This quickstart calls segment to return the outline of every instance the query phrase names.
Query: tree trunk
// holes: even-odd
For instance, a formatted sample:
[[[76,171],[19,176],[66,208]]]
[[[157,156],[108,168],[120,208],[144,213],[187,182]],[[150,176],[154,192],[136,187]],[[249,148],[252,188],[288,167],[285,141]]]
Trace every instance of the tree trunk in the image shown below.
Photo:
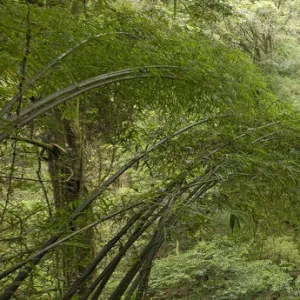
[[[48,124],[48,139],[59,148],[63,148],[67,151],[65,155],[59,151],[49,152],[48,163],[48,167],[52,182],[54,203],[57,215],[63,218],[71,213],[77,206],[79,201],[84,197],[87,192],[84,182],[84,172],[83,168],[84,162],[83,142],[81,136],[81,132],[78,115],[75,121],[67,120],[63,120],[59,109],[54,109],[52,122]],[[92,229],[73,241],[75,245],[66,246],[62,249],[61,254],[64,282],[64,290],[67,290],[80,276],[85,266],[94,256],[94,234]],[[69,223],[69,232],[75,231],[88,223],[93,222],[93,213],[91,208],[75,223]],[[87,282],[80,287],[79,294],[85,293],[88,283]]]

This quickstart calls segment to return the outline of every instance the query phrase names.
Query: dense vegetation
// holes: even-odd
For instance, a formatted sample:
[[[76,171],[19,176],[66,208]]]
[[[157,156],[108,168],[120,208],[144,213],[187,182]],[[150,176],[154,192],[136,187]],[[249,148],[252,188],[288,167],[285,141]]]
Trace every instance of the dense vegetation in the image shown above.
[[[299,189],[300,185],[299,140],[300,126],[299,103],[299,25],[300,4],[292,0],[241,1],[229,0],[132,1],[42,0],[1,0],[0,5],[0,108],[0,165],[0,299],[196,299],[300,299]]]

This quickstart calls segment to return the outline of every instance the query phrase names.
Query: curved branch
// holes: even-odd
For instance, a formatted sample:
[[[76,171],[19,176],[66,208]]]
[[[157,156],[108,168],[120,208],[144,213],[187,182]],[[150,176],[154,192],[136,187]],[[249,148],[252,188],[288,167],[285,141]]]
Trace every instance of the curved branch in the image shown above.
[[[144,75],[149,74],[151,69],[170,69],[179,68],[178,66],[160,65],[154,65],[152,66],[148,66],[136,68],[129,69],[125,69],[99,75],[68,86],[53,93],[37,101],[31,105],[27,108],[23,109],[20,113],[19,118],[35,110],[40,107],[44,106],[54,100],[64,96],[68,94],[81,91],[86,92],[85,88],[92,86],[91,89],[97,87],[97,83],[101,85],[102,82],[107,82],[107,80],[112,79],[120,78],[120,80],[123,76],[130,75],[135,75],[131,79],[135,78],[142,74]],[[13,121],[19,117],[17,115],[14,115],[7,118],[6,120]],[[106,83],[109,84],[110,82]]]
[[[91,228],[95,227],[101,223],[114,217],[127,211],[143,204],[144,203],[143,201],[134,204],[110,214],[92,223],[87,225],[84,227],[60,239],[48,246],[43,248],[37,252],[36,252],[31,255],[26,259],[23,261],[16,264],[4,272],[0,275],[0,280],[6,277],[10,274],[17,270],[29,262],[35,257],[39,255],[41,255],[57,247],[63,243],[67,241],[73,237]],[[5,229],[5,230],[9,229],[11,226]]]
[[[33,269],[42,259],[48,251],[44,250],[53,244],[58,241],[59,237],[65,232],[69,223],[76,220],[99,196],[103,194],[106,189],[117,179],[124,173],[138,162],[143,159],[151,152],[173,138],[194,127],[205,123],[215,118],[209,118],[190,125],[183,128],[161,140],[144,152],[139,154],[123,166],[119,171],[114,174],[104,182],[89,196],[87,200],[77,207],[77,208],[71,215],[66,222],[60,229],[57,234],[49,239],[44,245],[41,249],[41,251],[34,255],[30,259],[30,263],[23,268],[16,277],[14,281],[8,286],[4,292],[0,297],[1,300],[9,300],[25,279],[26,279]],[[25,265],[26,263],[22,262],[4,272],[0,275],[0,279],[4,278],[13,272]]]
[[[94,296],[90,299],[98,299],[98,297],[101,293],[105,287],[108,281],[119,264],[127,252],[127,251],[142,235],[156,220],[159,216],[165,210],[165,206],[164,208],[160,210],[157,214],[153,215],[148,221],[147,218],[150,217],[152,212],[150,212],[134,231],[122,247],[119,252],[108,264],[101,273],[94,281],[84,296],[80,300],[87,300],[93,291],[96,289]]]
[[[45,250],[52,247],[52,245],[57,242],[60,236],[65,232],[67,227],[66,224],[76,220],[98,197],[102,195],[105,190],[117,179],[124,173],[138,162],[146,157],[151,152],[170,140],[193,127],[197,126],[217,118],[209,118],[190,125],[179,130],[173,134],[161,140],[144,152],[139,154],[123,166],[119,171],[114,174],[104,182],[89,196],[87,200],[82,203],[71,215],[55,236],[51,237],[36,255],[31,256],[29,264],[25,266],[23,270],[21,270],[11,285],[9,285],[0,297],[1,300],[9,300],[22,283],[28,276],[32,270],[41,260],[49,250]],[[277,124],[279,122],[272,122],[257,128],[253,128],[249,129],[244,133],[236,137],[232,142],[240,139],[258,130]],[[15,265],[15,266],[4,272],[0,276],[1,279],[6,277],[26,264],[22,262]],[[127,288],[127,283],[123,286],[124,282],[122,281],[119,286],[115,291],[116,298],[110,298],[110,300],[120,299],[119,295],[124,293]],[[132,279],[141,267],[139,263],[127,275]],[[218,147],[208,155],[210,156],[231,144],[231,142],[227,142]],[[124,277],[125,283],[128,278]],[[228,115],[220,117],[229,117]]]
[[[49,102],[43,106],[40,105],[40,109],[35,111],[36,110],[30,110],[29,115],[22,118],[15,118],[16,121],[14,125],[15,128],[19,128],[30,123],[31,121],[47,112],[53,108],[61,104],[82,94],[91,90],[107,85],[117,82],[128,80],[139,79],[153,77],[153,74],[144,74],[142,75],[138,75],[126,76],[119,78],[111,79],[85,87],[78,90],[77,89],[72,93],[64,97],[55,99],[53,102]],[[177,78],[174,76],[169,76],[161,75],[160,78],[173,79]]]
[[[120,300],[124,294],[130,284],[145,262],[149,254],[151,255],[152,253],[157,251],[160,248],[164,241],[163,228],[164,230],[164,222],[159,222],[157,229],[153,235],[150,241],[144,248],[141,253],[138,261],[133,264],[121,281],[117,287],[108,299],[111,300]],[[100,285],[91,299],[96,300],[102,291],[101,286]]]
[[[66,150],[62,148],[61,147],[54,144],[48,144],[37,140],[29,139],[31,138],[22,137],[10,136],[9,139],[17,141],[25,142],[41,148],[48,150],[52,152],[56,152],[58,147],[59,147],[62,153],[66,153]]]
[[[88,38],[78,43],[77,44],[60,55],[52,61],[43,69],[36,74],[31,80],[27,82],[23,88],[23,94],[30,88],[46,73],[53,67],[63,59],[76,50],[76,49],[85,44],[91,40],[94,39],[108,35],[112,35],[116,34],[132,36],[132,37],[136,38],[137,37],[132,34],[124,32],[108,32],[110,33],[105,33],[96,35]],[[0,114],[2,118],[13,106],[19,99],[21,97],[21,93],[19,91],[5,106],[2,110]]]
[[[11,116],[6,119],[2,119],[3,124],[7,131],[0,133],[0,142],[9,137],[9,133],[14,128],[19,128],[27,124],[34,119],[48,111],[56,106],[65,102],[88,91],[116,82],[157,76],[150,72],[154,69],[160,70],[179,69],[177,66],[159,65],[155,65],[151,66],[148,66],[137,68],[121,70],[96,76],[71,85],[47,96],[32,104],[28,107],[23,109],[17,114]],[[178,79],[175,75],[167,74],[163,74],[158,77],[170,79]]]

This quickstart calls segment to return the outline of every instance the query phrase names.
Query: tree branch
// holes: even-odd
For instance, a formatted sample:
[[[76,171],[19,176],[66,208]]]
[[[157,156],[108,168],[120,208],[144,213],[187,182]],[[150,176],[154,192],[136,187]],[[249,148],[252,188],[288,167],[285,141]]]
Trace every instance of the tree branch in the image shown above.
[[[17,141],[20,141],[28,143],[36,146],[50,151],[53,152],[57,151],[58,146],[60,150],[60,152],[65,153],[67,153],[67,151],[61,147],[55,144],[49,144],[39,141],[35,140],[25,137],[10,136],[9,139]]]
[[[88,38],[78,43],[77,44],[60,55],[51,62],[43,69],[36,74],[31,80],[24,84],[23,89],[23,94],[29,89],[46,73],[53,67],[70,54],[76,50],[76,49],[90,41],[97,38],[109,35],[114,35],[116,34],[132,36],[132,37],[137,38],[132,34],[124,32],[108,32],[110,33],[105,33],[96,35]],[[2,117],[7,113],[20,98],[21,97],[21,93],[19,92],[5,105],[0,114],[0,117]]]
[[[164,70],[175,69],[179,69],[178,66],[156,65],[152,66],[148,66],[137,68],[120,70],[115,72],[108,73],[93,77],[75,84],[73,84],[65,88],[55,92],[47,96],[32,104],[28,107],[23,109],[17,114],[11,116],[6,119],[2,119],[3,124],[6,132],[0,132],[0,142],[9,137],[9,133],[15,128],[19,128],[30,123],[31,121],[55,107],[88,91],[120,81],[137,79],[148,78],[158,76],[151,73],[151,69],[160,69]],[[160,74],[158,77],[168,79],[175,79],[182,80],[171,74]]]

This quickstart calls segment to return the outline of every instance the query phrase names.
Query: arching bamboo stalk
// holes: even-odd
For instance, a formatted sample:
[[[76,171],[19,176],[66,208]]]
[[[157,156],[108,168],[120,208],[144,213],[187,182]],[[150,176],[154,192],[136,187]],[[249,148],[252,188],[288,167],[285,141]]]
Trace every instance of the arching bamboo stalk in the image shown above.
[[[58,241],[59,237],[66,231],[67,225],[65,225],[69,223],[76,220],[101,194],[117,179],[124,173],[138,162],[143,159],[151,152],[170,140],[175,137],[196,126],[199,126],[213,119],[205,119],[198,122],[185,127],[179,130],[173,134],[161,140],[151,147],[144,152],[139,154],[123,166],[119,171],[114,174],[104,182],[80,205],[77,208],[71,215],[66,222],[60,229],[56,235],[52,237],[41,247],[41,251],[34,255],[30,258],[30,262],[25,266],[26,263],[19,263],[7,270],[0,274],[0,279],[7,277],[8,275],[17,270],[24,266],[24,267],[19,273],[16,277],[14,281],[9,285],[0,297],[0,300],[9,300],[25,279],[26,279],[33,269],[41,260],[49,250],[42,251],[47,248],[53,244]]]
[[[153,212],[156,208],[158,203],[150,208],[143,209],[128,220],[126,225],[106,244],[96,256],[92,262],[86,267],[81,275],[74,283],[61,299],[63,300],[70,299],[78,289],[83,282],[90,276],[97,266],[103,259],[118,241],[127,233],[130,228],[132,228],[135,223],[144,219],[147,220],[148,218]],[[143,216],[146,212],[147,214]]]
[[[146,217],[140,224],[134,231],[128,239],[124,246],[120,249],[119,253],[115,256],[101,273],[95,280],[90,287],[85,295],[80,300],[87,300],[96,287],[97,289],[95,293],[100,295],[106,285],[108,281],[127,251],[142,234],[153,224],[155,220],[159,217],[160,213],[158,213],[153,216],[147,221]],[[147,214],[148,219],[151,216],[152,212],[149,214]],[[94,295],[92,298],[93,299]]]
[[[111,35],[123,35],[132,37],[136,39],[138,38],[134,35],[130,33],[124,32],[106,32],[108,33],[103,33],[93,36],[89,37],[85,39],[80,42],[76,43],[76,45],[70,48],[66,51],[61,54],[56,58],[50,62],[47,66],[40,71],[34,75],[32,79],[26,82],[23,88],[23,94],[31,87],[45,74],[52,68],[56,65],[66,57],[72,53],[78,48],[84,45],[90,41],[97,38],[106,36]],[[4,106],[0,113],[0,116],[3,117],[6,113],[10,111],[13,106],[19,99],[21,95],[22,94],[18,93]]]

